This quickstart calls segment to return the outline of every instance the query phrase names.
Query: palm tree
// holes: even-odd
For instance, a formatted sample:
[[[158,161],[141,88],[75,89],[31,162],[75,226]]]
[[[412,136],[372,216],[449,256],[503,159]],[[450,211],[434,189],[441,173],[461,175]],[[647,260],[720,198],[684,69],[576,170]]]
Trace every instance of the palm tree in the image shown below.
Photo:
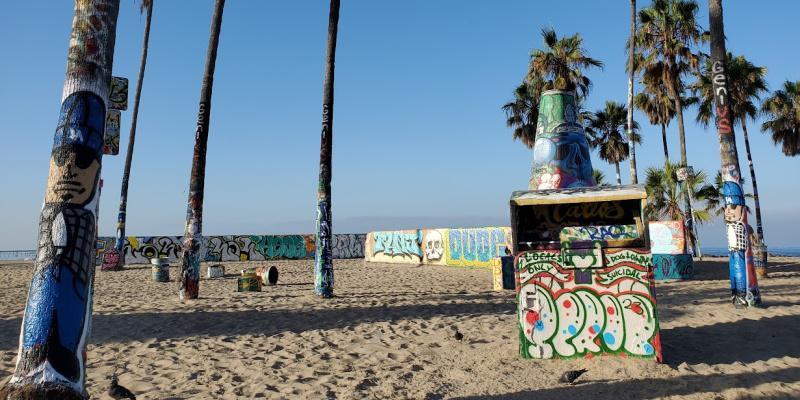
[[[706,36],[695,19],[699,8],[695,0],[653,0],[652,5],[638,12],[641,28],[636,35],[635,46],[642,49],[644,75],[663,80],[669,94],[674,101],[678,125],[682,166],[687,167],[688,163],[686,155],[685,132],[683,113],[684,105],[682,99],[683,88],[682,79],[686,71],[697,68],[701,57],[692,51],[691,46],[705,41]],[[686,223],[688,231],[693,231],[690,193],[686,193],[685,206],[687,213]]]
[[[319,184],[316,232],[315,273],[315,293],[324,298],[332,298],[334,280],[332,258],[331,179],[334,90],[334,78],[336,43],[337,40],[340,0],[331,0],[330,5],[324,84],[320,160]]]
[[[663,168],[649,167],[646,172],[645,188],[648,194],[647,205],[645,209],[645,215],[648,220],[680,220],[684,218],[685,214],[680,204],[683,192],[690,191],[694,200],[701,201],[707,201],[710,191],[709,187],[705,184],[706,178],[705,172],[699,170],[685,181],[679,181],[677,175],[678,165],[666,160]],[[695,208],[693,216],[700,224],[710,220],[710,215],[707,207]],[[696,235],[687,229],[687,236],[692,241],[696,241]]]
[[[144,33],[140,65],[137,81],[132,113],[132,119],[121,186],[121,193],[119,210],[116,242],[114,251],[118,255],[122,255],[125,239],[127,198],[132,158],[134,148],[140,99],[143,81],[147,58],[153,5],[153,0],[141,0],[140,7],[140,12],[147,11]],[[119,263],[116,267],[121,268],[124,264],[124,256],[118,256]]]
[[[641,136],[636,132],[639,128],[638,124],[634,120],[632,129],[628,130],[626,121],[628,110],[623,104],[607,101],[604,109],[596,111],[589,119],[588,125],[586,129],[590,146],[599,149],[599,155],[602,160],[614,164],[616,168],[616,176],[617,184],[621,185],[620,167],[619,163],[628,158],[629,152],[629,144],[623,132],[628,131],[634,143],[641,143]]]
[[[51,153],[48,181],[39,222],[37,254],[23,317],[15,372],[0,390],[0,399],[84,399],[86,391],[86,348],[91,324],[97,215],[102,158],[103,135],[110,88],[119,0],[95,1],[79,0],[75,3],[60,114]]]
[[[757,282],[755,269],[752,263],[747,263],[747,257],[752,255],[752,244],[747,233],[749,229],[747,213],[743,211],[746,204],[741,184],[741,175],[731,113],[731,96],[729,96],[728,76],[726,72],[726,55],[722,5],[720,0],[709,0],[709,19],[711,42],[712,76],[716,124],[720,145],[720,155],[726,208],[725,213],[726,229],[729,251],[729,259],[731,275],[732,301],[735,307],[751,307],[760,305],[761,299]],[[763,264],[762,275],[766,272]]]
[[[506,114],[506,123],[508,127],[513,128],[513,139],[521,141],[527,148],[532,149],[534,145],[536,136],[536,126],[538,119],[539,99],[545,83],[540,79],[533,76],[531,81],[525,80],[514,90],[514,99],[501,107]]]
[[[763,229],[756,177],[750,149],[747,125],[747,119],[754,120],[758,113],[758,109],[754,102],[759,100],[761,94],[767,91],[767,85],[765,81],[766,68],[755,66],[743,56],[734,57],[731,53],[728,53],[726,66],[727,78],[727,86],[730,109],[742,128],[752,184],[756,218],[756,238],[758,244],[764,244]],[[713,108],[715,96],[712,78],[712,62],[707,62],[702,72],[697,74],[697,81],[690,87],[699,100],[697,120],[707,127],[713,117]]]
[[[605,181],[605,175],[602,171],[597,169],[593,169],[593,175],[595,182],[597,186],[609,186]]]
[[[629,39],[630,47],[629,46],[628,81],[627,114],[626,127],[633,127],[633,110],[634,106],[633,102],[634,94],[634,76],[635,42],[634,40],[636,32],[636,0],[631,0],[631,26]],[[638,184],[638,175],[636,165],[635,144],[630,146],[630,164],[629,166],[632,184]],[[633,131],[627,132],[629,142],[633,142]]]
[[[543,80],[543,90],[557,90],[576,91],[579,97],[585,97],[591,85],[590,79],[583,74],[583,70],[593,67],[602,67],[604,63],[588,56],[582,46],[583,42],[579,33],[559,39],[554,29],[542,29],[545,48],[534,50],[531,55],[530,65],[527,79],[529,83]]]
[[[645,84],[643,91],[635,95],[634,100],[634,106],[646,114],[651,124],[660,126],[662,133],[662,144],[664,153],[665,161],[669,161],[669,155],[666,132],[666,128],[675,115],[674,103],[668,94],[663,84],[659,82],[651,85]]]
[[[199,265],[202,257],[201,253],[202,241],[202,214],[208,133],[211,110],[211,101],[215,66],[225,0],[216,0],[213,13],[203,79],[201,89],[191,173],[190,178],[186,225],[180,257],[181,272],[180,281],[180,299],[196,299],[199,295]]]
[[[771,132],[774,144],[781,144],[783,153],[788,156],[794,157],[800,154],[800,81],[792,82],[786,80],[782,89],[777,91],[763,102],[761,110],[769,120],[762,124],[762,131],[766,131]]]

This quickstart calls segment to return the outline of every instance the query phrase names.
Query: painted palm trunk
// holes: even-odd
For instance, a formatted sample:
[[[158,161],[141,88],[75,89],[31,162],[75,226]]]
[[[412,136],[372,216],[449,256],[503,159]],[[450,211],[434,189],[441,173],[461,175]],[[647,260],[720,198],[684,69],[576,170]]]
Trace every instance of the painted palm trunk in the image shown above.
[[[741,183],[741,174],[735,137],[733,127],[733,117],[727,89],[727,76],[724,62],[726,53],[724,39],[724,31],[721,0],[709,0],[709,13],[711,42],[712,78],[714,92],[715,114],[716,126],[720,143],[720,153],[723,182],[723,191],[725,206],[724,215],[729,252],[729,260],[732,300],[735,306],[758,306],[761,302],[753,260],[752,244],[749,239],[751,228],[748,223],[744,194]]]
[[[180,264],[181,268],[179,296],[181,300],[198,298],[199,294],[200,264],[204,257],[203,251],[202,219],[207,146],[214,72],[225,0],[216,0],[212,20],[204,74],[202,83],[195,135],[195,142],[190,179],[185,231],[180,256]]]
[[[325,298],[332,297],[334,280],[332,261],[332,247],[331,186],[333,118],[334,94],[334,77],[336,45],[340,4],[339,0],[331,0],[330,7],[324,85],[320,156],[319,183],[317,205],[316,238],[316,248],[314,268],[315,280],[315,294]]]
[[[130,173],[135,142],[139,107],[143,81],[147,58],[149,41],[149,36],[151,24],[153,3],[151,2],[147,7],[147,13],[145,25],[142,50],[133,107],[131,125],[121,186],[120,204],[119,208],[117,224],[116,239],[114,249],[109,252],[111,259],[104,263],[104,267],[113,265],[117,268],[121,268],[124,264],[124,257],[123,250],[125,243],[126,222],[127,214],[127,202]],[[116,260],[116,264],[111,264]]]
[[[546,91],[541,94],[536,139],[534,146],[533,166],[529,186],[530,190],[552,189],[561,188],[591,186],[595,185],[591,163],[588,143],[585,136],[583,126],[577,122],[577,110],[575,92],[557,91]]]
[[[44,204],[40,217],[37,255],[23,319],[16,369],[8,384],[0,392],[1,398],[85,398],[86,345],[91,324],[96,232],[104,127],[108,101],[119,0],[114,0],[76,0],[67,63],[67,71],[58,123],[55,132]]]

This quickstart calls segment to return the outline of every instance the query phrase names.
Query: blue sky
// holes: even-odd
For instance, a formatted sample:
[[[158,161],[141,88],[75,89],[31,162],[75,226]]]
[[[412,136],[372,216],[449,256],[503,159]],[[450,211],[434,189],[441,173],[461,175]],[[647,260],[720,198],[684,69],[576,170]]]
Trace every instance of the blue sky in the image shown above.
[[[552,26],[561,35],[581,32],[590,55],[603,61],[606,68],[587,72],[594,82],[586,108],[596,110],[607,100],[626,101],[625,42],[629,28],[629,2],[559,2],[509,1],[500,2],[343,0],[337,54],[334,136],[333,197],[334,232],[348,232],[427,226],[507,225],[509,193],[526,188],[532,154],[518,142],[513,142],[501,108],[524,75],[531,49],[541,46],[540,29]],[[208,153],[204,223],[205,234],[264,233],[311,233],[314,226],[322,88],[328,1],[232,1],[226,3],[216,71]],[[58,115],[72,12],[71,1],[8,3],[0,17],[0,111],[0,188],[0,249],[34,248],[53,134]],[[152,26],[150,52],[142,97],[128,207],[128,233],[135,235],[177,235],[183,231],[196,112],[213,2],[209,0],[156,1]],[[748,2],[727,1],[725,11],[728,49],[768,68],[769,88],[777,89],[785,79],[800,80],[795,40],[800,34],[795,16],[800,12],[800,2],[770,2],[754,7]],[[754,122],[749,130],[764,211],[766,243],[775,246],[797,245],[800,158],[785,158]],[[122,0],[113,73],[131,79],[131,94],[138,67],[144,18],[133,1]],[[711,174],[720,167],[716,133],[694,124],[695,110],[686,110],[689,162]],[[103,158],[104,185],[100,209],[100,235],[114,234],[124,155]],[[663,163],[660,128],[649,126],[637,112],[645,143],[637,150],[641,179],[645,168]],[[702,229],[703,245],[723,245],[725,232],[717,222]],[[122,151],[127,144],[131,109],[122,114]],[[613,168],[593,155],[593,164],[613,180]],[[675,124],[670,131],[670,155],[679,156]],[[699,21],[707,28],[707,8],[702,1]],[[742,168],[747,166],[739,136]]]

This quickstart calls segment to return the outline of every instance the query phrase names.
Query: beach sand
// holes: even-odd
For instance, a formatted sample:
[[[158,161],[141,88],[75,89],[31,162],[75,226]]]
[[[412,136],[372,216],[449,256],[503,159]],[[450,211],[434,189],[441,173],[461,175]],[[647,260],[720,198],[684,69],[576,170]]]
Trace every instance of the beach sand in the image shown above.
[[[149,266],[132,266],[121,272],[96,272],[93,330],[88,350],[88,390],[92,398],[105,399],[111,373],[142,399],[277,398],[298,399],[357,398],[430,399],[450,398],[471,399],[747,399],[800,398],[800,260],[776,257],[771,259],[770,279],[760,282],[765,309],[736,310],[730,304],[726,258],[695,263],[696,279],[686,282],[658,283],[657,296],[665,363],[616,357],[569,360],[524,360],[519,357],[513,291],[492,292],[490,271],[442,267],[366,263],[361,260],[335,260],[335,299],[323,300],[313,296],[312,260],[257,263],[226,263],[227,278],[200,281],[200,300],[181,303],[177,296],[176,269],[172,267],[170,283],[153,283]],[[0,266],[0,382],[5,383],[13,371],[27,289],[31,276],[31,263],[3,262]],[[257,293],[236,293],[235,271],[247,265],[277,265],[280,270],[279,284]],[[584,368],[590,370],[573,387],[557,383],[565,370]],[[454,339],[456,329],[464,335],[461,341]]]

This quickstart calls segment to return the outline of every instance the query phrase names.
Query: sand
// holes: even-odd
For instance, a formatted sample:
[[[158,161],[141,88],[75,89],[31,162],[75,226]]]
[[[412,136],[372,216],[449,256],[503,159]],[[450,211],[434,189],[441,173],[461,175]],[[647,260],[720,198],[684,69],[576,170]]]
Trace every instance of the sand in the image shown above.
[[[376,399],[533,399],[747,399],[800,398],[800,259],[772,258],[771,278],[760,283],[766,309],[737,310],[730,306],[726,259],[698,262],[694,281],[658,284],[657,293],[665,364],[617,357],[570,360],[522,360],[518,355],[513,292],[492,292],[490,271],[428,266],[365,263],[361,260],[335,261],[336,297],[325,301],[313,296],[312,261],[270,262],[280,268],[280,283],[259,293],[236,293],[236,276],[201,281],[199,300],[182,303],[178,300],[175,267],[171,272],[173,283],[152,283],[149,266],[133,266],[121,272],[96,272],[93,331],[88,351],[88,390],[93,399],[106,399],[110,373],[117,373],[121,384],[136,392],[139,399],[281,398],[292,399]],[[4,383],[13,371],[20,325],[31,274],[30,263],[3,262],[0,268],[0,381]],[[556,381],[565,370],[589,368],[576,386],[565,386]],[[229,273],[248,263],[226,263]],[[454,339],[455,329],[463,334],[463,340]]]

